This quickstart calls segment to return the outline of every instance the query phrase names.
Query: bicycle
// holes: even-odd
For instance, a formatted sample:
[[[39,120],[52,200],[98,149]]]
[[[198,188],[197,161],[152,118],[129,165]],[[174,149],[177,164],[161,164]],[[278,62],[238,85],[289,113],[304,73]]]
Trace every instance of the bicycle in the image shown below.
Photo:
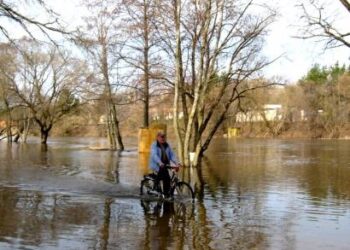
[[[194,193],[191,187],[187,182],[181,181],[180,180],[177,176],[176,172],[175,171],[176,167],[168,166],[164,166],[168,169],[172,169],[172,173],[170,179],[170,197],[174,199],[179,199],[181,200],[186,199],[190,199],[194,200]],[[162,191],[161,188],[159,181],[157,179],[157,175],[153,173],[150,174],[146,175],[145,175],[143,180],[141,181],[140,192],[141,195],[149,195],[164,198],[165,196]]]

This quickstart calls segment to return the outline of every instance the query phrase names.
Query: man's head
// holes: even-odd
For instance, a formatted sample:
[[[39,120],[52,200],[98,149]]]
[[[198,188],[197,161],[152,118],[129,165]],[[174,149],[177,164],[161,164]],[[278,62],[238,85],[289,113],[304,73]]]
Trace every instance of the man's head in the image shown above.
[[[160,144],[164,144],[166,141],[166,135],[163,131],[159,131],[157,134],[157,140]]]

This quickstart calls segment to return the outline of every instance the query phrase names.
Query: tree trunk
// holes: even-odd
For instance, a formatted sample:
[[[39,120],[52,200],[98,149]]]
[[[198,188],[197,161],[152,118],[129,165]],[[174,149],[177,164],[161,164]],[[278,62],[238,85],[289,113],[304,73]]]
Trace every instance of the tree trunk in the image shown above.
[[[119,122],[117,117],[117,113],[115,105],[113,101],[112,91],[109,76],[108,55],[107,46],[105,42],[106,37],[102,37],[102,47],[101,68],[103,76],[105,91],[104,89],[105,96],[107,119],[107,124],[110,147],[113,150],[117,150],[119,145],[119,150],[124,150],[124,147],[119,127]],[[118,141],[118,146],[117,144]]]
[[[7,123],[6,129],[7,133],[7,140],[10,145],[12,142],[12,130],[11,132],[12,124],[12,119],[11,112],[8,100],[4,98],[4,101],[7,115],[7,119],[6,123]]]
[[[11,127],[12,129],[11,122],[11,117],[10,119],[11,115],[9,113],[8,115],[7,124],[6,128],[7,138],[8,143],[11,144],[12,142],[12,134]]]
[[[146,87],[145,85],[145,90],[144,103],[143,112],[144,110],[143,114],[144,112],[143,119],[143,126],[144,128],[148,128],[149,126],[149,99],[148,90],[146,93]]]
[[[176,77],[174,91],[174,105],[173,112],[174,120],[173,118],[174,125],[177,141],[177,148],[178,152],[179,160],[184,163],[184,151],[180,125],[179,124],[179,100],[181,95],[180,91],[181,85],[182,87],[181,81],[183,80],[182,71],[182,50],[181,46],[180,23],[180,12],[181,14],[180,8],[181,4],[180,4],[179,0],[174,0],[174,17],[176,37],[176,51],[175,55],[176,67]]]
[[[41,144],[47,144],[47,141],[49,134],[50,129],[48,129],[42,128],[41,131]]]
[[[149,124],[149,82],[150,78],[149,57],[149,30],[148,9],[148,4],[146,0],[144,0],[143,20],[144,44],[143,54],[144,58],[143,57],[144,82],[143,95],[144,109],[143,122],[143,126],[144,128],[148,128]]]
[[[119,150],[123,151],[124,149],[124,145],[123,143],[121,134],[119,124],[119,120],[117,118],[117,113],[115,105],[113,105],[114,120],[115,132],[116,138],[118,143],[119,149]]]
[[[30,127],[30,118],[27,118],[24,122],[24,129],[22,135],[22,139],[25,144],[27,141],[27,139]]]
[[[199,200],[203,200],[204,196],[204,188],[205,182],[203,178],[202,169],[203,168],[199,167],[195,170],[194,170],[192,175],[193,179],[194,189],[195,193]]]
[[[109,102],[110,101],[106,101],[107,119],[107,128],[108,138],[111,151],[112,150],[116,150],[117,148],[115,137],[115,131],[113,123],[112,110],[111,106]]]
[[[22,132],[22,130],[17,128],[16,129],[16,133],[13,134],[14,137],[13,142],[18,143],[19,140],[21,136]]]
[[[350,2],[347,0],[339,0],[347,10],[350,14]]]

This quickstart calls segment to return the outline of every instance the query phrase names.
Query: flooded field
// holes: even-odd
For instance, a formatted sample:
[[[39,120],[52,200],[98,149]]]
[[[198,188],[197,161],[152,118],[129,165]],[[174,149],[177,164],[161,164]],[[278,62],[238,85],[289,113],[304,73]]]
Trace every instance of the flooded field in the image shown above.
[[[201,169],[185,169],[179,173],[180,177],[191,183],[198,193],[194,204],[165,203],[139,199],[139,182],[147,170],[147,156],[139,155],[132,142],[126,152],[119,153],[95,149],[104,145],[105,141],[91,138],[51,139],[48,147],[44,148],[33,139],[27,145],[15,144],[10,148],[6,142],[0,142],[0,249],[350,249],[350,141],[322,140],[258,140],[254,139],[216,140],[208,152]]]

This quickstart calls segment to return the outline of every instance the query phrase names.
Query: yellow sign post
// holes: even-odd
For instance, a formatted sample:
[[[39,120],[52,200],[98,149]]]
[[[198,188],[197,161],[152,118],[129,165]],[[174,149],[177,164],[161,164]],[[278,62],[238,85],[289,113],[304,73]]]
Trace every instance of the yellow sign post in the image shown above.
[[[228,138],[233,138],[239,136],[240,128],[234,127],[232,128],[228,128]]]
[[[149,153],[150,151],[151,144],[156,140],[156,136],[159,131],[166,133],[167,127],[167,125],[166,124],[153,124],[148,128],[141,128],[139,129],[138,144],[138,149],[139,153]]]

